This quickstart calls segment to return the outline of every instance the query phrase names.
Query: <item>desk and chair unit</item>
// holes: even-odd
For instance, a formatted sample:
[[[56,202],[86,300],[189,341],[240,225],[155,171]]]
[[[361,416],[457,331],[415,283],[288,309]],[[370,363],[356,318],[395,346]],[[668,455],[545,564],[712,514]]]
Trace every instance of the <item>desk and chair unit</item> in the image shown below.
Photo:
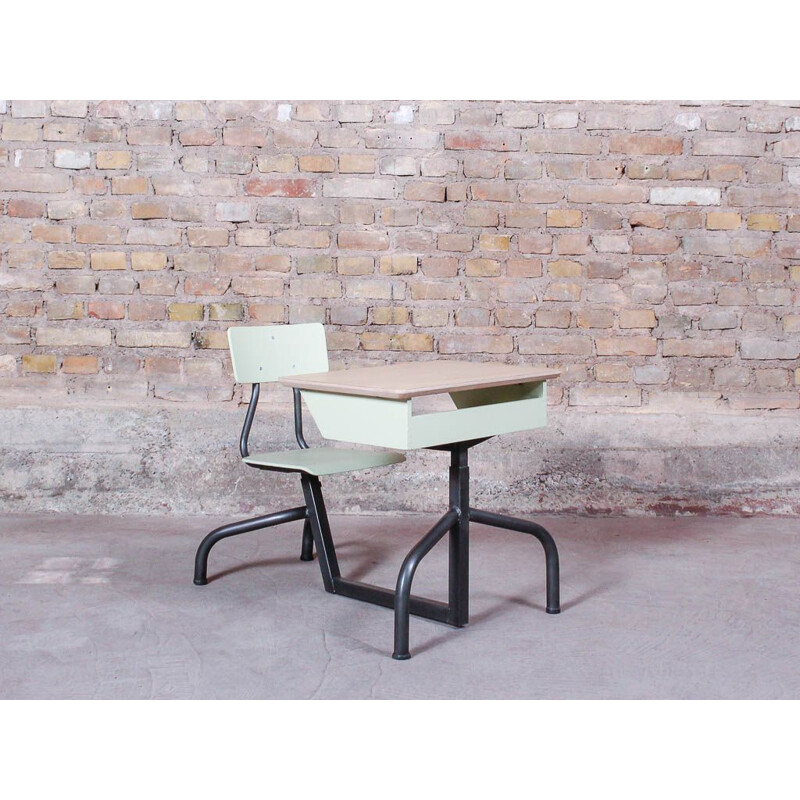
[[[469,536],[470,521],[532,535],[542,544],[545,554],[547,614],[559,614],[559,563],[556,545],[547,530],[535,523],[470,506],[468,450],[493,436],[541,427],[546,424],[546,381],[559,376],[557,371],[537,366],[441,360],[329,371],[323,325],[313,324],[237,327],[228,330],[235,381],[253,385],[239,444],[244,464],[268,471],[299,473],[305,505],[220,527],[204,538],[196,554],[194,583],[206,584],[209,552],[220,539],[292,521],[304,520],[301,560],[311,560],[315,548],[325,591],[394,609],[394,659],[409,659],[409,614],[424,617],[461,628],[469,621]],[[342,577],[325,506],[320,477],[404,462],[401,452],[423,448],[450,451],[449,509],[404,558],[394,590]],[[277,381],[293,389],[297,450],[250,454],[249,435],[258,402],[260,383]],[[446,603],[410,594],[414,574],[423,557],[445,536],[449,536],[448,599]],[[303,434],[301,396],[324,439],[387,449],[377,450],[308,447]],[[414,398],[447,393],[453,399],[454,410],[414,413]]]

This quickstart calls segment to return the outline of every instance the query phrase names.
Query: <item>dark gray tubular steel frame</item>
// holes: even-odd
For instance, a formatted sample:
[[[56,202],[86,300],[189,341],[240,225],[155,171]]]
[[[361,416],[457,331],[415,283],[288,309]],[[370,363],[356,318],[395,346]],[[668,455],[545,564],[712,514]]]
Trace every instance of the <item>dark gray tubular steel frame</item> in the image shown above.
[[[449,509],[409,552],[402,564],[394,590],[343,578],[340,572],[319,477],[300,472],[305,506],[262,516],[217,528],[204,538],[196,554],[194,583],[198,585],[206,585],[208,555],[214,544],[224,538],[300,519],[305,519],[301,556],[304,561],[312,560],[315,546],[325,591],[393,609],[395,617],[393,658],[399,660],[410,659],[409,640],[410,614],[457,627],[464,627],[469,622],[469,521],[534,536],[543,545],[546,565],[546,612],[557,615],[560,611],[559,582],[559,560],[556,544],[547,530],[536,523],[470,507],[468,450],[486,439],[481,439],[430,448],[450,451],[449,487]],[[448,599],[446,603],[410,594],[413,577],[420,562],[446,534],[449,534]],[[240,452],[247,457],[249,435],[259,395],[259,386],[255,383],[240,440]],[[295,435],[300,448],[309,448],[303,436],[300,391],[294,388]]]
[[[300,558],[304,561],[313,561],[313,540],[307,507],[302,507],[277,512],[222,526],[214,530],[203,539],[196,553],[194,581],[195,585],[207,585],[207,566],[210,550],[219,541],[225,538],[270,527],[284,523],[301,519],[305,520],[302,537],[301,553]],[[242,459],[249,455],[249,438],[260,395],[260,383],[253,383],[251,395],[239,441],[239,448]],[[309,449],[303,434],[301,398],[299,389],[294,389],[294,412],[295,434],[298,445],[301,449]]]

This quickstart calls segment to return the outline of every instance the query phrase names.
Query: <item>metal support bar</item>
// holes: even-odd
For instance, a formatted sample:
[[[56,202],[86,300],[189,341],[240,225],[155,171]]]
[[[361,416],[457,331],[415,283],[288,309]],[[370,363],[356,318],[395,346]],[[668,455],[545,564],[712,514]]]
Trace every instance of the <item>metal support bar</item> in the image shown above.
[[[295,388],[293,390],[294,412],[295,434],[298,445],[302,449],[308,449],[309,447],[304,437],[303,431],[301,394],[299,389]]]
[[[469,623],[469,479],[468,452],[469,444],[459,444],[451,448],[451,465],[449,471],[449,493],[450,507],[462,510],[450,531],[449,544],[448,593],[452,615],[451,624],[461,628]]]
[[[402,565],[397,582],[394,601],[395,621],[394,648],[393,659],[404,660],[410,658],[409,645],[409,630],[410,592],[414,574],[423,557],[434,547],[436,543],[458,523],[462,514],[461,509],[453,508],[445,514],[417,544],[406,557]]]
[[[410,614],[459,627],[468,624],[469,582],[469,520],[495,527],[526,533],[538,539],[545,550],[547,591],[547,613],[560,613],[559,576],[559,559],[555,542],[547,530],[537,523],[469,507],[468,449],[483,440],[476,440],[434,448],[450,450],[449,489],[450,509],[411,550],[403,561],[394,590],[341,577],[319,478],[311,475],[300,474],[306,506],[262,516],[223,526],[208,534],[197,549],[194,584],[203,585],[207,582],[207,563],[210,550],[220,539],[296,520],[304,519],[301,560],[313,560],[313,548],[317,551],[324,588],[328,592],[394,609],[395,623],[393,659],[404,660],[410,658],[409,645]],[[418,565],[440,540],[449,532],[448,603],[411,595],[411,585]],[[253,384],[253,390],[240,442],[241,455],[246,456],[248,438],[259,395],[259,384]],[[299,391],[295,389],[295,431],[300,448],[308,447],[303,436]]]
[[[196,552],[194,581],[195,585],[207,585],[207,566],[208,558],[211,548],[219,541],[225,538],[289,522],[308,518],[308,509],[304,506],[273,513],[225,525],[214,530],[203,539]]]
[[[334,581],[335,593],[350,598],[393,609],[395,605],[395,591],[367,583],[339,578]],[[411,595],[409,599],[409,610],[410,614],[443,623],[449,623],[451,610],[447,604],[427,598]]]
[[[241,457],[245,458],[249,455],[248,444],[249,437],[260,394],[260,384],[255,382],[252,386],[251,396],[242,431],[240,437],[240,446],[239,446]]]
[[[335,593],[334,581],[340,577],[340,573],[324,502],[319,477],[302,474],[301,480],[313,538],[316,548],[324,587],[327,592]]]
[[[550,614],[560,614],[560,592],[559,559],[556,545],[552,537],[546,529],[536,523],[496,513],[470,508],[468,514],[470,519],[479,523],[503,529],[529,534],[538,539],[544,548],[546,563],[546,588],[547,600],[546,611]]]
[[[317,550],[324,586],[326,591],[388,608],[395,608],[395,591],[363,582],[346,579],[341,576],[323,498],[321,486],[318,478],[304,475],[301,478],[309,512],[308,520]],[[452,624],[452,608],[447,604],[426,598],[409,595],[408,600],[409,613],[437,621]],[[457,514],[452,510],[441,518],[434,529],[441,532],[429,547],[431,547],[450,529]],[[422,542],[410,552],[409,557],[421,546]],[[419,555],[419,561],[428,552],[429,548]]]

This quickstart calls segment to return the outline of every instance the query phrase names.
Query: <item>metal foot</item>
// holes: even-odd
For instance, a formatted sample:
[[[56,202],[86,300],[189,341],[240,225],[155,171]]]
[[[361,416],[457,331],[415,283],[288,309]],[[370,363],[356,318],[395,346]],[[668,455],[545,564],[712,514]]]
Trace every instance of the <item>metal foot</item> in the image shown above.
[[[207,566],[210,550],[217,542],[225,538],[302,519],[307,519],[308,512],[305,506],[273,513],[222,526],[214,530],[203,539],[196,553],[195,562],[194,585],[207,585]]]
[[[468,517],[473,521],[495,527],[529,534],[538,539],[544,548],[546,564],[546,610],[548,614],[560,614],[560,592],[559,559],[556,545],[552,537],[546,529],[536,523],[496,513],[470,508]]]
[[[395,601],[394,605],[395,617],[394,650],[392,657],[397,660],[405,660],[410,658],[409,645],[410,597],[412,583],[415,571],[422,559],[435,545],[446,534],[458,523],[461,517],[461,511],[454,508],[445,514],[433,527],[412,549],[405,558],[399,573],[395,593]]]
[[[311,526],[309,519],[306,519],[304,524],[300,559],[303,561],[313,561],[313,538]]]

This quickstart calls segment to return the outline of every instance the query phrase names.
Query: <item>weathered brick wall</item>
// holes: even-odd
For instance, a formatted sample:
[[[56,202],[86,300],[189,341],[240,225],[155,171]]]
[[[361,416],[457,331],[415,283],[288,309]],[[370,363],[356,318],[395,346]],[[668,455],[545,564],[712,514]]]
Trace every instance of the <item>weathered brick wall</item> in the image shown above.
[[[321,321],[330,324],[330,348],[343,354],[396,359],[398,350],[563,364],[567,372],[552,393],[554,402],[574,406],[640,406],[664,392],[704,392],[715,403],[746,409],[799,408],[800,350],[800,108],[760,103],[719,105],[477,102],[2,102],[0,106],[0,239],[2,243],[3,385],[59,394],[218,401],[232,399],[224,332],[231,323]]]
[[[547,489],[532,485],[526,497],[546,508],[575,508],[591,492],[586,508],[646,508],[664,508],[659,488],[669,484],[672,508],[800,509],[795,437],[800,378],[800,103],[732,103],[308,102],[0,101],[0,404],[37,408],[106,409],[98,426],[110,426],[115,405],[125,404],[153,424],[146,455],[129,436],[124,445],[76,433],[96,419],[89,413],[5,415],[3,452],[9,455],[0,493],[8,508],[90,502],[93,491],[128,492],[127,511],[149,490],[153,460],[175,436],[189,401],[214,455],[234,436],[236,420],[213,424],[213,413],[235,409],[242,395],[232,384],[224,331],[231,324],[325,321],[334,363],[453,356],[547,363],[565,369],[550,389],[554,428],[544,457]],[[719,425],[687,426],[687,411],[731,415],[732,429],[752,438],[720,437]],[[735,471],[715,472],[717,462],[748,443],[755,455]],[[632,427],[630,413],[682,415]],[[15,428],[24,417],[24,428],[49,428],[34,444]],[[602,429],[606,444],[602,465],[590,452]],[[783,450],[763,449],[772,436],[794,443]],[[680,428],[684,444],[672,452],[670,431]],[[489,470],[511,464],[498,449]],[[766,425],[758,435],[743,420],[756,417]],[[209,484],[208,509],[227,507],[223,490],[215,507]],[[412,472],[394,471],[388,481],[411,481]],[[588,415],[598,410],[608,415],[599,428]],[[87,450],[95,455],[78,463],[73,454]],[[224,470],[220,462],[208,463],[209,475]],[[406,507],[425,505],[410,493]],[[190,473],[184,495],[194,495]],[[502,500],[500,483],[489,490]]]

